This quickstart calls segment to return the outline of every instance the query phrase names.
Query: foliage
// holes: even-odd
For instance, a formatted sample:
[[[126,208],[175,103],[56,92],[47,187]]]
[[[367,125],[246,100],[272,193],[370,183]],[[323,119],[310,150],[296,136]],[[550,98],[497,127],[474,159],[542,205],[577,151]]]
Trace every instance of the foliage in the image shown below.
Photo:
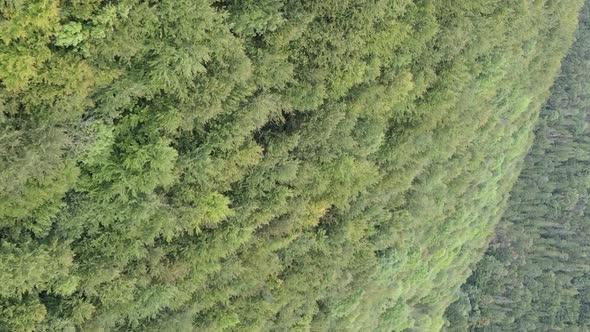
[[[447,309],[448,331],[503,331],[507,330],[530,331],[588,331],[590,327],[590,270],[587,263],[590,247],[588,243],[589,226],[587,213],[590,190],[588,167],[590,144],[588,134],[590,95],[590,8],[586,5],[581,14],[581,22],[575,36],[576,40],[561,69],[561,73],[552,89],[552,95],[542,110],[534,144],[525,162],[524,168],[513,190],[506,213],[497,230],[498,234],[482,260],[478,263],[473,274],[462,288],[460,299]]]
[[[6,1],[0,7],[0,331],[221,331],[311,330],[432,331],[443,327],[443,312],[487,245],[532,140],[532,127],[574,31],[580,0],[524,1],[393,0],[255,1],[220,0]]]

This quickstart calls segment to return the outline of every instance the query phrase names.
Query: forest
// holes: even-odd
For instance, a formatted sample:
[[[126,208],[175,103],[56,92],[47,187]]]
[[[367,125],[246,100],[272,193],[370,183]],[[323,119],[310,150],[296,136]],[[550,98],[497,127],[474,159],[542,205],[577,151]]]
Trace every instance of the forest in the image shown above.
[[[412,332],[477,329],[495,331],[499,329],[579,328],[582,332],[590,321],[585,259],[590,249],[584,242],[584,215],[590,183],[583,167],[590,158],[587,134],[588,59],[584,44],[589,28],[582,0],[117,0],[0,0],[0,331],[399,331]],[[559,74],[561,62],[572,45],[579,17],[583,17],[573,50]]]
[[[590,223],[586,213],[590,213],[590,101],[590,8],[585,7],[580,16],[580,25],[575,36],[575,42],[562,64],[561,71],[551,90],[551,95],[541,111],[540,120],[535,131],[534,145],[526,158],[523,170],[512,191],[507,209],[499,225],[495,239],[460,292],[460,299],[448,308],[446,316],[449,321],[447,331],[590,331],[590,325]]]

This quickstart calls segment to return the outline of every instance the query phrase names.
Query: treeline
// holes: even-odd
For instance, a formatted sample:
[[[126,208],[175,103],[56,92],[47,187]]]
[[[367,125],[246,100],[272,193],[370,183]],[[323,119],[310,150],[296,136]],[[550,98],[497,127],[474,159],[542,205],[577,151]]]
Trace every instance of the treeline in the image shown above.
[[[483,258],[477,265],[473,274],[462,288],[461,297],[446,312],[450,331],[590,331],[590,225],[589,221],[590,193],[590,10],[587,4],[582,12],[575,43],[563,64],[561,72],[552,89],[551,97],[542,110],[534,144],[526,159],[524,169],[513,190],[506,213],[499,225],[498,234]]]
[[[265,331],[308,330],[433,331],[442,328],[444,311],[488,243],[532,140],[532,128],[573,33],[581,1],[335,0],[312,1],[234,0],[10,1],[0,4],[0,331]]]

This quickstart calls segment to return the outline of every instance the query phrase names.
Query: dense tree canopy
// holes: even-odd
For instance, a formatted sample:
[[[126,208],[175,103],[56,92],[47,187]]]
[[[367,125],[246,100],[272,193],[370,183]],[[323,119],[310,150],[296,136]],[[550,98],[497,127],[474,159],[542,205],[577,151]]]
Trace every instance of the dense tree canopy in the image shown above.
[[[488,0],[324,0],[320,1],[228,0],[84,0],[0,1],[0,331],[270,331],[305,330],[436,331],[444,325],[443,313],[488,243],[532,140],[532,128],[573,33],[581,0],[492,1]]]
[[[449,331],[559,331],[590,331],[590,268],[588,261],[590,254],[590,226],[588,219],[590,192],[590,57],[590,9],[587,5],[582,12],[575,43],[563,64],[561,72],[553,87],[551,96],[542,110],[534,144],[526,159],[524,168],[513,190],[506,213],[499,226],[496,238],[462,289],[461,298],[447,309],[446,317],[449,321]]]

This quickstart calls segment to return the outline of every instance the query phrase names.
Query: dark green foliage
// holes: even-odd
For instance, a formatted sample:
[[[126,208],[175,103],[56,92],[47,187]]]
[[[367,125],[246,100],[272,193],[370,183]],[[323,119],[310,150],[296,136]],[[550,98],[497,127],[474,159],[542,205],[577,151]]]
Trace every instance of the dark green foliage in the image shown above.
[[[498,228],[496,238],[461,291],[460,299],[447,309],[448,331],[590,331],[590,269],[588,265],[590,246],[588,241],[590,232],[587,212],[590,195],[589,171],[588,166],[590,146],[589,134],[590,77],[590,9],[587,5],[581,13],[581,20],[573,47],[562,65],[561,73],[552,89],[552,95],[542,110],[534,144],[525,162],[524,168],[512,192],[507,210]]]
[[[413,1],[399,0],[249,1],[169,0],[75,1],[2,1],[0,15],[0,331],[264,331],[309,330],[432,331],[442,328],[444,311],[488,243],[532,139],[532,127],[575,28],[580,0],[538,1]]]

